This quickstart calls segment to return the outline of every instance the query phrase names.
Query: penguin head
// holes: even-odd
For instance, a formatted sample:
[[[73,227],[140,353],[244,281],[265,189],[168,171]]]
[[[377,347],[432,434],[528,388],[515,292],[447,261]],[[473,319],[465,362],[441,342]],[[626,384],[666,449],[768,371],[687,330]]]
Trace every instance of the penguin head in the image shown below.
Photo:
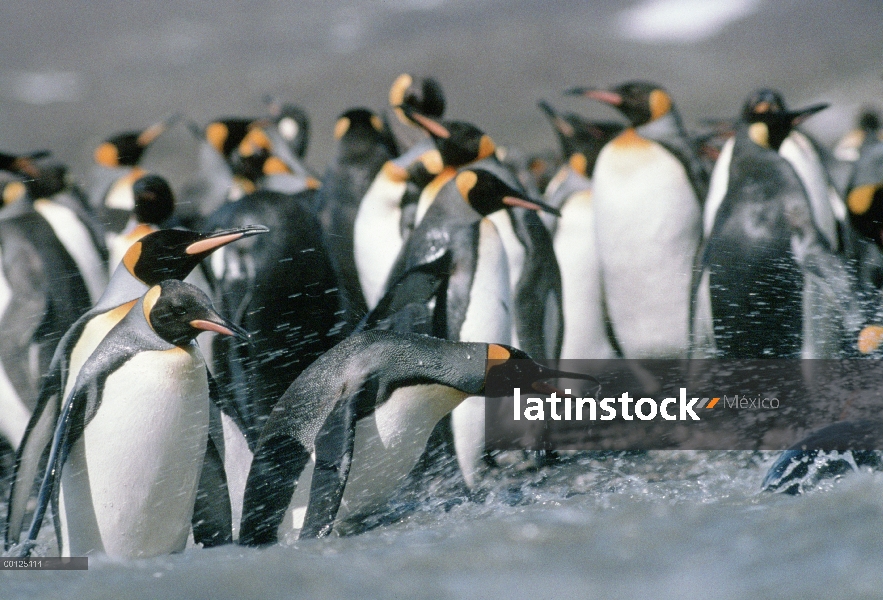
[[[827,103],[817,104],[798,110],[788,110],[782,97],[777,91],[768,89],[761,89],[754,92],[746,101],[743,107],[742,118],[748,125],[748,134],[750,139],[759,146],[770,148],[777,151],[790,133],[792,129],[814,114],[828,107]]]
[[[641,81],[634,81],[621,84],[610,90],[577,87],[566,91],[568,95],[584,96],[617,108],[630,122],[632,126],[637,127],[655,120],[671,112],[673,105],[671,97],[666,90],[657,84]]]
[[[152,287],[143,297],[143,309],[145,318],[152,329],[164,340],[176,346],[184,346],[193,340],[196,336],[205,331],[211,331],[224,335],[235,336],[246,340],[250,337],[245,330],[221,317],[214,309],[208,296],[200,289],[190,284],[176,280],[166,280]]]
[[[392,107],[397,108],[396,114],[403,122],[410,123],[410,115],[401,111],[402,107],[406,106],[422,114],[432,118],[439,118],[444,114],[445,106],[445,98],[440,84],[433,77],[417,77],[410,74],[401,74],[394,80],[389,93],[389,102]]]
[[[97,164],[111,168],[137,165],[141,159],[146,149],[165,131],[173,125],[181,116],[176,114],[141,131],[128,131],[117,134],[105,140],[94,152],[94,159]]]
[[[559,378],[578,379],[594,382],[600,386],[598,380],[590,375],[561,371],[537,363],[526,353],[516,348],[500,344],[488,344],[484,395],[491,397],[511,396],[515,387],[541,393],[558,393],[563,396],[567,394],[546,381]]]
[[[138,222],[155,225],[160,225],[169,219],[173,214],[175,205],[174,195],[168,183],[162,177],[148,173],[136,180],[132,186],[134,202],[133,214]]]
[[[27,186],[25,182],[18,178],[13,178],[5,179],[0,180],[0,207],[4,207],[13,205],[29,197]]]
[[[6,171],[30,178],[35,178],[39,176],[40,170],[34,161],[47,157],[51,154],[49,150],[42,150],[20,155],[13,155],[4,153],[0,153],[0,170]]]
[[[308,145],[310,132],[310,122],[307,114],[301,107],[291,104],[283,103],[271,95],[266,95],[264,99],[276,130],[295,155],[301,159],[305,157]]]
[[[459,121],[437,121],[404,105],[403,109],[412,120],[431,135],[445,166],[459,167],[492,156],[496,151],[496,145],[491,138],[480,129],[471,123]]]
[[[249,131],[252,125],[257,120],[242,118],[220,118],[208,124],[201,133],[203,138],[220,154],[227,160],[235,149],[236,150]]]
[[[346,111],[337,118],[334,128],[333,135],[338,144],[342,157],[353,160],[372,151],[378,144],[390,147],[391,143],[382,120],[378,115],[363,107],[356,107]]]
[[[863,131],[875,134],[881,129],[881,122],[880,115],[877,109],[866,105],[862,110],[858,120],[858,128]]]
[[[234,228],[210,233],[200,233],[192,231],[175,229],[167,229],[154,232],[145,236],[129,247],[118,269],[125,269],[138,280],[149,286],[155,285],[166,279],[184,279],[204,258],[225,245],[243,238],[268,232],[268,228],[260,225]]]
[[[509,207],[520,207],[533,210],[546,212],[560,217],[560,212],[556,209],[537,200],[527,199],[527,194],[511,186],[491,171],[485,168],[475,167],[460,171],[455,178],[455,184],[462,197],[482,216],[486,216],[496,211]]]
[[[280,158],[273,153],[273,143],[263,128],[272,126],[266,121],[253,121],[247,128],[246,132],[235,149],[231,150],[228,156],[228,162],[234,174],[251,182],[257,182],[263,175],[289,174],[292,172],[288,165]]]
[[[546,101],[542,100],[537,104],[549,120],[559,140],[563,154],[573,170],[585,176],[592,174],[597,157],[604,145],[622,132],[623,128],[622,124],[611,122],[593,122],[585,120],[575,114],[560,114]]]

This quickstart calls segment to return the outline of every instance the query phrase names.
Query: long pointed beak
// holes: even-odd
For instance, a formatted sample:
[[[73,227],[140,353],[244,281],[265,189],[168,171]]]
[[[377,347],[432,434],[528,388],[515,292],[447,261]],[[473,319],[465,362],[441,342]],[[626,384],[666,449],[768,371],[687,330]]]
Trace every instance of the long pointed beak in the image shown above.
[[[434,136],[445,140],[451,136],[449,130],[438,122],[421,114],[408,105],[401,105],[396,108],[401,109],[406,116],[421,127]]]
[[[207,319],[196,319],[189,322],[193,328],[205,331],[211,331],[223,335],[233,336],[246,341],[250,341],[250,334],[244,329],[216,314],[211,315],[211,320]]]
[[[570,137],[574,135],[574,130],[572,126],[558,114],[556,110],[547,102],[544,100],[538,101],[538,106],[550,120],[554,128],[564,135]]]
[[[829,103],[819,103],[800,110],[791,112],[792,118],[792,126],[796,126],[803,122],[813,115],[829,107]]]
[[[190,255],[201,254],[206,254],[232,242],[248,237],[269,232],[268,228],[262,225],[251,225],[247,226],[217,231],[205,238],[189,245],[185,252]]]
[[[175,113],[162,121],[150,126],[141,132],[137,137],[136,142],[139,146],[144,147],[149,145],[164,132],[175,124],[183,117],[180,113]]]
[[[583,96],[615,107],[621,106],[623,102],[623,98],[620,94],[608,90],[580,87],[575,87],[564,91],[565,95]]]
[[[520,207],[532,210],[545,212],[558,217],[562,216],[559,210],[551,206],[541,202],[533,200],[528,200],[514,196],[505,196],[502,200],[505,205],[516,207]]]

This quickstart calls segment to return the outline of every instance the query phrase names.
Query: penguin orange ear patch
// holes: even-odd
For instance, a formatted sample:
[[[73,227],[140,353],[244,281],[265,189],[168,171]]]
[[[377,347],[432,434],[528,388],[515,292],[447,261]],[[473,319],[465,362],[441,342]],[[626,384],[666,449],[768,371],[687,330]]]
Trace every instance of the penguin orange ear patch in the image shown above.
[[[277,157],[271,155],[265,162],[262,168],[264,175],[287,174],[292,173],[287,165]]]
[[[671,110],[672,104],[670,96],[664,91],[659,89],[654,89],[649,96],[649,106],[652,120],[658,119],[666,114]]]
[[[215,122],[208,125],[205,130],[205,135],[207,140],[219,153],[223,154],[223,150],[224,144],[229,134],[229,130],[225,124],[219,122]]]
[[[370,121],[373,128],[379,133],[383,131],[384,127],[383,121],[377,115],[373,115],[370,117]]]
[[[21,181],[11,181],[3,187],[2,196],[2,205],[8,205],[12,204],[23,198],[26,192],[26,187]]]
[[[494,154],[496,150],[496,145],[490,137],[486,135],[483,135],[480,140],[479,144],[479,148],[478,155],[476,160],[480,160],[488,157]]]
[[[404,102],[405,94],[408,88],[412,85],[413,81],[412,77],[408,74],[402,74],[393,82],[389,95],[389,103],[393,106],[399,106]]]
[[[860,333],[858,339],[858,349],[863,354],[868,354],[878,349],[883,341],[883,326],[874,326],[866,326]]]
[[[580,174],[585,175],[587,174],[587,165],[588,167],[587,159],[585,155],[581,153],[574,153],[568,161],[569,166],[574,171]]]
[[[142,249],[142,243],[139,241],[131,245],[124,255],[122,262],[129,272],[130,274],[135,275],[135,266],[138,262],[140,258]]]
[[[346,117],[341,117],[343,118],[338,119],[335,125],[333,134],[335,139],[338,140],[342,138],[346,133],[350,126],[350,119]]]
[[[94,159],[97,164],[107,167],[115,167],[119,166],[119,162],[118,151],[115,145],[109,142],[106,142],[97,147],[94,154]]]

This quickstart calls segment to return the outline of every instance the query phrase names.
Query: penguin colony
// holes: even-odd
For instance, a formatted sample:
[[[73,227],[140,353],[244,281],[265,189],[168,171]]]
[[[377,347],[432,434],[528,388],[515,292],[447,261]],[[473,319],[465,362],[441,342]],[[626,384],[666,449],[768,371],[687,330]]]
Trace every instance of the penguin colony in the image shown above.
[[[311,130],[305,110],[268,96],[262,117],[221,117],[203,126],[176,114],[145,128],[113,134],[98,146],[87,185],[74,183],[46,151],[0,155],[0,438],[10,492],[4,544],[9,554],[29,554],[49,512],[62,555],[151,556],[184,550],[189,538],[206,547],[235,541],[248,545],[355,532],[405,486],[433,486],[437,493],[476,490],[495,460],[484,451],[484,397],[507,395],[514,386],[547,391],[556,378],[593,379],[540,366],[534,358],[846,358],[875,352],[883,339],[879,313],[883,276],[883,143],[877,114],[867,111],[831,154],[798,127],[826,104],[793,110],[776,90],[758,89],[746,98],[740,115],[699,133],[687,129],[669,92],[659,84],[635,80],[611,87],[573,87],[564,93],[612,106],[623,120],[594,122],[538,102],[559,141],[558,158],[530,157],[500,146],[473,123],[445,119],[445,96],[436,80],[404,73],[394,80],[382,112],[356,106],[342,113],[332,129],[336,149],[321,178],[304,162]],[[846,422],[818,432],[782,455],[763,483],[764,488],[798,492],[793,465],[826,450],[863,446],[883,436],[879,422]],[[140,165],[154,140],[180,123],[199,141],[198,171],[178,190]],[[876,453],[855,454],[863,465],[879,462]]]

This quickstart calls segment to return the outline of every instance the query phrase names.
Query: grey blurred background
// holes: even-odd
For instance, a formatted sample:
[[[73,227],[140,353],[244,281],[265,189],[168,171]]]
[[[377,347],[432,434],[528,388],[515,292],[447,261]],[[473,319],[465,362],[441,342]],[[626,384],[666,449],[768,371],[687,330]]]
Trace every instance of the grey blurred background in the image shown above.
[[[49,147],[82,178],[99,140],[120,130],[139,129],[177,111],[203,124],[219,116],[263,116],[262,96],[268,92],[306,108],[314,128],[307,163],[321,174],[332,148],[332,129],[336,116],[353,105],[382,109],[392,80],[403,71],[435,76],[446,90],[449,118],[469,120],[484,128],[497,142],[534,151],[555,148],[555,138],[535,104],[542,97],[559,107],[602,119],[618,118],[610,108],[560,94],[573,85],[610,85],[632,78],[650,79],[668,87],[689,126],[703,118],[735,116],[744,97],[756,86],[777,86],[792,106],[827,100],[833,107],[810,120],[807,127],[829,144],[850,127],[861,104],[883,104],[883,2],[876,0],[803,1],[797,0],[666,0],[610,1],[367,0],[340,2],[261,0],[91,0],[74,4],[67,0],[41,0],[30,2],[3,2],[0,13],[0,150],[14,153]],[[150,149],[145,162],[178,184],[194,163],[193,141],[180,124]]]

